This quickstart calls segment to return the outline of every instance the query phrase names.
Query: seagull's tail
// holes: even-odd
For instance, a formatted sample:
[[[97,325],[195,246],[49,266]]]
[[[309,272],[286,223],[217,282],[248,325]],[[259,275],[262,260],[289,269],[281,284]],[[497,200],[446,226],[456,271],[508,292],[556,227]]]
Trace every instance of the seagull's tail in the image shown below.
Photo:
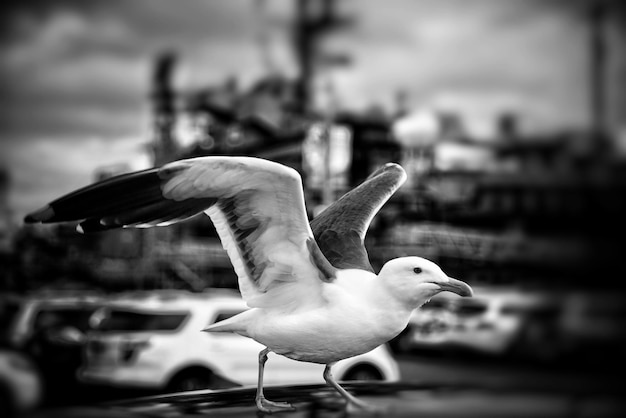
[[[242,313],[226,319],[215,323],[202,330],[204,332],[227,332],[236,333],[244,336],[248,336],[247,331],[248,317],[247,313],[251,311],[247,311]]]
[[[213,324],[202,330],[204,332],[235,332],[229,324],[225,323],[227,321],[220,321],[220,322]]]

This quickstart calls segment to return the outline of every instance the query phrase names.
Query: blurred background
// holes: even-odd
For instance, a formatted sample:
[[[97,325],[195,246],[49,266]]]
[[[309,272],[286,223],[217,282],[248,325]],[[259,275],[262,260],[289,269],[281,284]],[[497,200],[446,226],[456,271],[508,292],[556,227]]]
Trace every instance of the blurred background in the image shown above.
[[[310,218],[388,161],[402,163],[410,178],[375,219],[365,241],[375,268],[394,256],[419,255],[437,262],[445,272],[474,286],[473,300],[440,295],[415,314],[406,330],[389,345],[402,380],[471,382],[479,371],[483,379],[516,387],[543,386],[578,393],[613,393],[626,342],[623,325],[626,318],[624,249],[626,198],[626,7],[619,0],[395,0],[391,1],[355,0],[115,1],[3,1],[0,28],[0,394],[0,411],[91,402],[104,397],[99,383],[113,389],[105,397],[136,396],[133,373],[121,378],[117,369],[138,361],[151,344],[147,335],[180,330],[191,312],[183,312],[187,301],[236,295],[236,276],[207,217],[165,229],[116,231],[90,235],[76,234],[74,225],[24,226],[23,216],[64,194],[97,180],[183,158],[206,155],[252,155],[285,163],[302,173]],[[80,378],[105,352],[124,360],[99,363],[100,381]],[[195,376],[176,389],[237,384],[199,378]],[[173,365],[161,390],[169,389],[176,371]],[[15,390],[32,393],[29,399],[17,399]],[[240,308],[224,305],[226,315]]]

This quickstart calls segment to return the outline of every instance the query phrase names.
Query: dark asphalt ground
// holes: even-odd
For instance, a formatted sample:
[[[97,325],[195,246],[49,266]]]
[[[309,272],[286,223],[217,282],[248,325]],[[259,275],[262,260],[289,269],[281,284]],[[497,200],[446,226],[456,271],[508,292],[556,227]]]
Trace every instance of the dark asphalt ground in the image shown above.
[[[626,416],[626,394],[617,371],[609,368],[577,367],[575,363],[552,365],[533,364],[510,361],[505,362],[463,355],[436,355],[427,353],[420,355],[402,355],[397,357],[403,381],[435,385],[438,389],[408,394],[389,406],[402,415],[403,408],[414,412],[416,407],[427,416],[464,416],[487,417],[511,416],[528,417],[540,416],[565,417],[601,417]],[[55,408],[59,406],[88,405],[103,401],[141,396],[151,394],[139,391],[113,390],[102,388],[85,388],[81,387],[66,399],[56,403]],[[52,405],[42,407],[53,411]]]
[[[618,368],[611,368],[607,358],[600,368],[586,361],[546,364],[510,361],[499,361],[469,356],[457,357],[451,354],[446,356],[401,356],[399,360],[403,381],[436,384],[446,387],[450,385],[463,389],[425,392],[419,399],[408,399],[414,409],[416,404],[425,416],[457,416],[496,417],[501,416],[540,417],[626,417],[626,390]]]

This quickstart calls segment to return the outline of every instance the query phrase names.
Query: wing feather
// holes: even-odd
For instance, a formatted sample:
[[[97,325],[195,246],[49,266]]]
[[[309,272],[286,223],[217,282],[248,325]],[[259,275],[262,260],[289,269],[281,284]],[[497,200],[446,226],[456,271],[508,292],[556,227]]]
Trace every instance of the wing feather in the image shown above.
[[[151,169],[117,176],[80,189],[55,200],[41,210],[26,216],[25,222],[64,222],[80,219],[101,217],[105,214],[113,212],[122,212],[139,208],[144,205],[158,202],[162,199],[160,189],[160,180],[157,169]]]
[[[343,269],[356,268],[373,272],[364,243],[366,233],[373,218],[380,209],[406,180],[406,173],[398,164],[388,163],[374,172],[360,185],[347,193],[317,216],[311,223],[311,227],[316,240],[323,254],[334,267]]]
[[[244,157],[202,157],[171,163],[159,169],[152,169],[120,176],[86,187],[54,201],[44,208],[27,216],[25,222],[53,222],[83,220],[81,226],[84,231],[97,231],[120,227],[146,227],[172,224],[204,212],[210,216],[239,278],[239,285],[243,296],[250,306],[300,306],[306,303],[322,303],[321,282],[333,280],[336,270],[324,257],[317,246],[310,243],[315,241],[306,216],[301,179],[296,171],[282,165],[261,159]]]

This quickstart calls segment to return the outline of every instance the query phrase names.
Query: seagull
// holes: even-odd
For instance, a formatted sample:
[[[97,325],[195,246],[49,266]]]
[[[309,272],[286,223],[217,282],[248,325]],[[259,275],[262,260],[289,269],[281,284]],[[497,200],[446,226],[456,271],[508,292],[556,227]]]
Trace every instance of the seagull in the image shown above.
[[[81,221],[77,228],[81,232],[101,231],[116,228],[164,226],[185,220],[204,212],[210,217],[237,275],[240,292],[250,309],[207,327],[206,332],[230,332],[251,338],[266,347],[259,353],[258,383],[255,402],[260,412],[271,413],[294,409],[290,403],[267,400],[263,392],[263,372],[270,352],[300,361],[324,364],[323,378],[353,407],[368,409],[372,407],[346,391],[333,377],[330,369],[337,361],[367,352],[397,336],[407,325],[412,312],[441,291],[450,291],[462,296],[472,296],[472,288],[465,283],[447,276],[435,263],[417,256],[401,257],[388,261],[377,274],[370,264],[364,242],[366,232],[374,216],[406,179],[406,173],[399,165],[390,163],[380,168],[361,184],[331,205],[310,223],[307,217],[302,181],[297,171],[281,164],[253,157],[208,156],[177,161],[155,168],[113,177],[78,190],[54,201],[25,217],[27,223]]]

